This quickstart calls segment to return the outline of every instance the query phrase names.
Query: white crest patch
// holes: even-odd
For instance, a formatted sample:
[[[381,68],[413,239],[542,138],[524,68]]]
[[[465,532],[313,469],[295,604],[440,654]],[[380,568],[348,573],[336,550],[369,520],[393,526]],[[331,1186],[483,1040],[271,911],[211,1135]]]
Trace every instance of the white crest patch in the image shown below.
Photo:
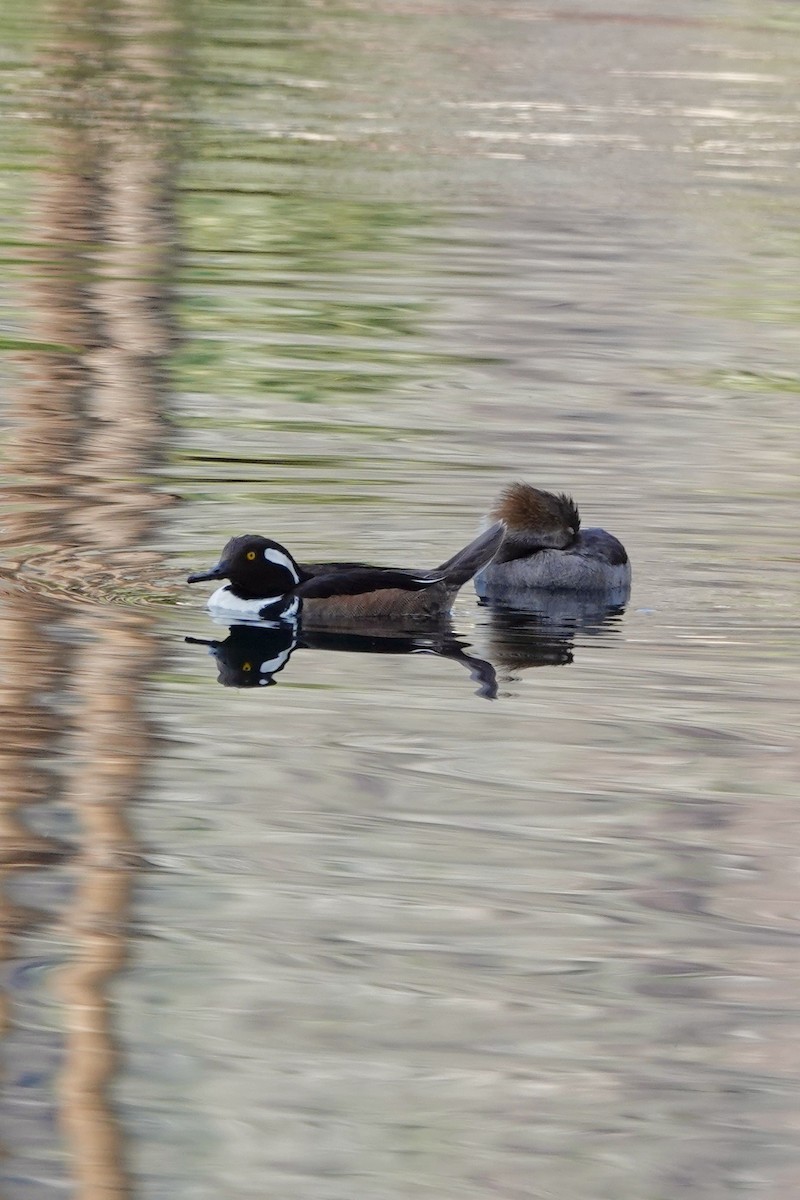
[[[287,570],[291,575],[295,583],[299,583],[299,577],[292,561],[286,553],[276,548],[267,547],[264,551],[264,559]]]

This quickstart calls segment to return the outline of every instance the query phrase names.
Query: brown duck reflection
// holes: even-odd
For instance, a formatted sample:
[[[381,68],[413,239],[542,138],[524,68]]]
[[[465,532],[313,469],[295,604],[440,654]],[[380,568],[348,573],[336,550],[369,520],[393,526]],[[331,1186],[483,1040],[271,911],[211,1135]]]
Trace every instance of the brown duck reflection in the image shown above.
[[[606,638],[615,634],[624,610],[624,606],[607,597],[543,591],[529,594],[529,606],[524,610],[487,605],[481,605],[488,614],[488,620],[481,629],[487,644],[487,653],[497,668],[510,673],[540,667],[569,665],[574,661],[576,635],[583,639],[598,636]]]
[[[224,641],[186,636],[187,643],[207,646],[216,660],[219,669],[218,680],[223,686],[239,688],[267,687],[278,682],[275,677],[285,669],[293,653],[298,650],[333,651],[380,655],[425,654],[457,662],[468,671],[470,679],[478,685],[475,694],[486,699],[495,699],[497,695],[497,678],[492,664],[467,652],[468,643],[458,639],[449,624],[430,633],[410,633],[379,627],[364,633],[303,628],[301,616],[296,615],[288,619],[231,626]]]
[[[32,205],[25,289],[29,351],[19,357],[20,381],[8,405],[12,427],[7,448],[8,500],[1,543],[4,552],[2,645],[7,703],[0,710],[4,795],[0,815],[5,841],[4,872],[58,864],[70,883],[53,911],[28,910],[0,892],[0,954],[26,964],[26,935],[35,922],[50,922],[63,950],[63,964],[49,972],[48,983],[61,1004],[61,1042],[53,1081],[39,1030],[15,1026],[13,991],[4,999],[2,1032],[14,1041],[16,1054],[50,1092],[42,1102],[13,1105],[2,1151],[12,1165],[17,1142],[48,1146],[49,1170],[61,1170],[81,1200],[118,1200],[131,1194],[121,1131],[109,1094],[118,1065],[110,990],[126,959],[132,873],[142,861],[127,815],[141,792],[153,736],[140,699],[155,658],[151,616],[125,608],[63,602],[76,591],[95,599],[158,558],[149,548],[165,501],[151,482],[165,446],[166,359],[175,338],[170,314],[176,157],[171,113],[173,82],[181,69],[180,28],[159,0],[126,0],[109,7],[86,0],[60,0],[48,10],[48,36],[40,51],[40,90],[26,99],[47,142],[47,173]],[[71,813],[70,844],[29,829],[24,814],[36,803]],[[48,1127],[24,1128],[45,1113]],[[13,1098],[21,1084],[13,1077],[6,1080]],[[58,1132],[50,1114],[55,1102]]]

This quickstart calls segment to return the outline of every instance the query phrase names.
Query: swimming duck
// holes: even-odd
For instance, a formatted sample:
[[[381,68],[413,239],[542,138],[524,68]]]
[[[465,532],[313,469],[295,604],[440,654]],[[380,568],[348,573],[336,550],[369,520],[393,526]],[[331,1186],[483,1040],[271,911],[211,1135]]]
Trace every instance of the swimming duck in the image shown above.
[[[475,588],[483,600],[517,607],[524,594],[535,590],[603,594],[613,604],[625,603],[630,589],[631,566],[623,544],[610,533],[598,528],[582,529],[578,507],[568,495],[547,492],[518,481],[504,489],[490,513],[490,519],[501,519],[506,525],[505,538],[493,561],[476,575]]]
[[[269,619],[279,612],[283,620],[292,615],[286,608],[302,606],[304,625],[352,625],[367,622],[437,621],[447,615],[459,589],[493,558],[503,539],[505,525],[499,520],[435,570],[421,571],[379,567],[354,562],[301,564],[279,542],[253,533],[229,539],[218,564],[209,570],[188,576],[188,583],[222,579],[230,581],[212,593],[207,607],[225,617],[241,620]]]

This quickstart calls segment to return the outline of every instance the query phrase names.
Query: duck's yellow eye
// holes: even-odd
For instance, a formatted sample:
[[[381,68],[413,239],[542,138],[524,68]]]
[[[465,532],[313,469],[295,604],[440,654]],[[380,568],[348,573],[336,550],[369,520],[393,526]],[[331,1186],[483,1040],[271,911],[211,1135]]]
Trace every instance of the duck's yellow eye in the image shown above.
[[[248,561],[253,561],[256,557],[256,552],[251,550],[251,551],[247,552],[246,557]]]
[[[242,665],[242,672],[250,672],[252,668],[251,662],[244,662]]]

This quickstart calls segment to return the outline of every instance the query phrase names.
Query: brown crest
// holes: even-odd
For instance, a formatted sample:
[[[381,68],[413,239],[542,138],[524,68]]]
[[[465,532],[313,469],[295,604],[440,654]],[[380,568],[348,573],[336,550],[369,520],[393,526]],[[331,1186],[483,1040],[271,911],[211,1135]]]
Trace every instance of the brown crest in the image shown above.
[[[577,534],[580,527],[580,518],[577,506],[570,497],[564,494],[556,494],[535,488],[523,482],[515,482],[504,489],[492,511],[493,516],[505,521],[510,531],[538,533],[558,532]]]

